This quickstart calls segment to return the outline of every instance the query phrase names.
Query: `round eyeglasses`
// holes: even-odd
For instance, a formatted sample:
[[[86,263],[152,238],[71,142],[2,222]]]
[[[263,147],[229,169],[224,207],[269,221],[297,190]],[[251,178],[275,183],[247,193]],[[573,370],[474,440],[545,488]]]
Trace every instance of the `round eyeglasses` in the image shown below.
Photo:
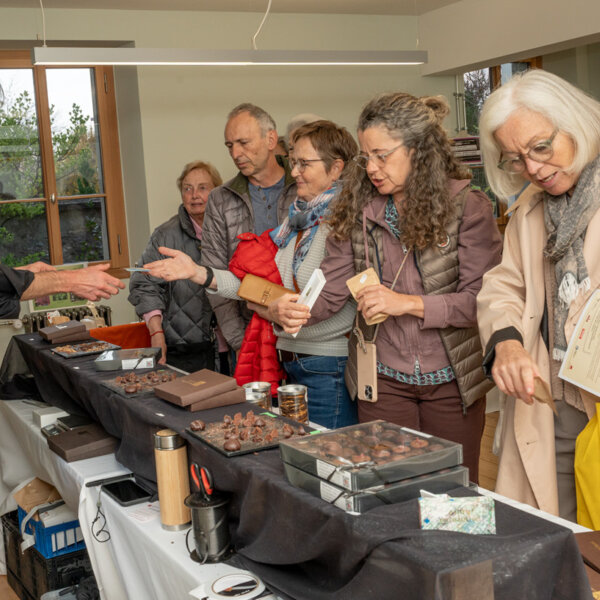
[[[537,143],[523,154],[517,154],[504,156],[501,154],[497,167],[506,172],[513,174],[519,174],[526,170],[526,165],[525,160],[528,159],[538,162],[546,162],[552,158],[553,154],[553,141],[558,132],[557,128],[548,139]]]
[[[377,167],[383,167],[386,163],[387,158],[394,152],[403,146],[403,144],[399,144],[399,145],[386,152],[381,153],[369,154],[359,154],[353,158],[354,162],[361,168],[366,170],[368,166],[368,162],[372,160]]]

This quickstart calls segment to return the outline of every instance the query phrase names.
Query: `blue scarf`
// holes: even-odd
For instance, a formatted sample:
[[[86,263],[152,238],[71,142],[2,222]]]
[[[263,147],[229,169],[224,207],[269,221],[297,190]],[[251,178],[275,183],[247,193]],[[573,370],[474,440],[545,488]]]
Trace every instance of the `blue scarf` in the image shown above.
[[[299,231],[303,232],[300,240],[296,246],[292,266],[294,278],[310,247],[313,238],[319,225],[325,216],[330,202],[337,195],[338,187],[335,182],[331,187],[310,201],[306,201],[297,197],[290,206],[288,216],[278,227],[271,231],[270,235],[273,242],[280,248],[285,248],[291,241],[296,239]]]

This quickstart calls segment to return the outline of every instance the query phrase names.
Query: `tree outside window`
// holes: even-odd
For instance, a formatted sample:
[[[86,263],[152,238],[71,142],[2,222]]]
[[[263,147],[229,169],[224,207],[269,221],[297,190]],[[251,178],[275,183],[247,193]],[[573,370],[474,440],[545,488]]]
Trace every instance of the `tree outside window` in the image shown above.
[[[115,268],[127,265],[128,258],[117,133],[111,70],[107,68],[55,68],[32,67],[26,54],[0,52],[0,260],[5,264],[14,266],[40,260],[55,264],[89,261],[110,261]]]

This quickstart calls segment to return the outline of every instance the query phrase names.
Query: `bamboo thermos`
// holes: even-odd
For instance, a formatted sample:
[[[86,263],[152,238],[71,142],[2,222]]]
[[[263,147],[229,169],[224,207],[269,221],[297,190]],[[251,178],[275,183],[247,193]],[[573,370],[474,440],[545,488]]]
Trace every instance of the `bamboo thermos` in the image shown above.
[[[187,464],[187,453],[184,440],[174,431],[169,429],[164,429],[156,433],[154,437],[154,448],[158,488],[158,495],[160,507],[161,523],[163,528],[172,531],[176,531],[184,528],[191,522],[190,510],[183,502],[190,492]]]

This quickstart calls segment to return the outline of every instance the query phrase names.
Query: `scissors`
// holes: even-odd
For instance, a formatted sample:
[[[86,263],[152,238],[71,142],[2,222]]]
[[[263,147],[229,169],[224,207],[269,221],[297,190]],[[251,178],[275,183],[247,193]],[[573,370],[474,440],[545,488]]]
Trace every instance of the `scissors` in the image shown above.
[[[201,493],[206,501],[210,501],[214,490],[213,485],[213,479],[211,474],[206,467],[200,466],[193,461],[190,466],[190,471],[192,479],[197,488]]]

